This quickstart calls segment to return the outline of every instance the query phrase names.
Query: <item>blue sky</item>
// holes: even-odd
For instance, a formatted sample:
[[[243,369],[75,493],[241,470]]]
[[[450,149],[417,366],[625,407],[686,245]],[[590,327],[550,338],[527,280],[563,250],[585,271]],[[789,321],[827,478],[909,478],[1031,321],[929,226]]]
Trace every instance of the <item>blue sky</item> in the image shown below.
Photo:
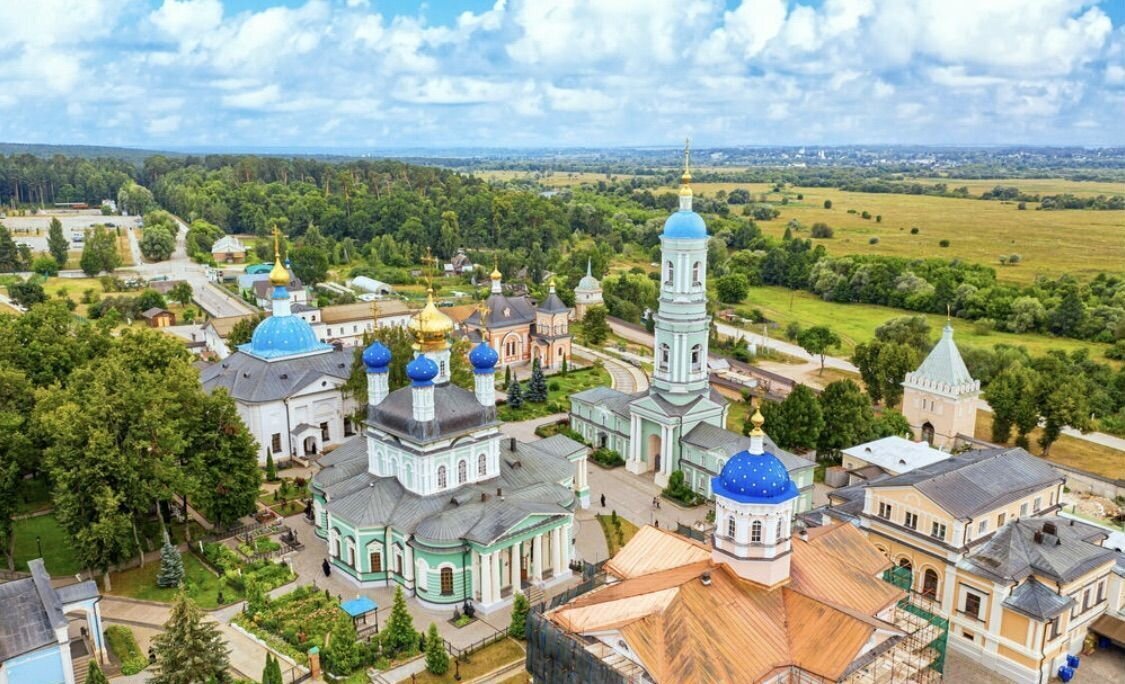
[[[859,143],[1124,145],[1125,141],[1125,0],[463,0],[73,0],[0,1],[0,141],[175,147],[203,146],[345,148],[669,145],[690,136],[701,146],[748,144],[840,144]]]

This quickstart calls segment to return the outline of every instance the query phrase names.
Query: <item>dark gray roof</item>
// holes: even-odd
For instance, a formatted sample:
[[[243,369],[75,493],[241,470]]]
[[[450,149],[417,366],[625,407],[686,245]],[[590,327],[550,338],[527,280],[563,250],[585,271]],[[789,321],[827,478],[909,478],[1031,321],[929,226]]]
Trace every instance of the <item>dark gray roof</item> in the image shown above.
[[[559,458],[567,459],[576,453],[585,452],[588,447],[563,434],[557,434],[540,440],[528,443],[523,443],[523,447]]]
[[[733,455],[750,447],[751,441],[749,437],[708,423],[699,423],[683,436],[682,441],[706,450],[719,450],[727,456]],[[782,449],[766,434],[764,444],[766,451],[775,455],[789,471],[815,466],[814,462]]]
[[[82,582],[58,588],[57,593],[59,599],[62,604],[68,604],[91,599],[100,596],[100,593],[96,583],[92,580],[87,580]]]
[[[536,315],[534,303],[527,296],[515,296],[509,297],[502,294],[491,294],[486,301],[489,311],[486,323],[487,328],[506,327],[534,322]],[[466,326],[480,327],[481,323],[479,310],[473,312],[464,322]]]
[[[586,403],[598,406],[602,406],[617,414],[628,417],[630,404],[637,399],[648,396],[647,391],[630,394],[608,387],[596,387],[574,393],[569,397]]]
[[[1074,603],[1074,599],[1059,594],[1033,578],[1030,578],[1013,590],[1009,597],[1004,600],[1002,605],[1040,620],[1048,620],[1062,613]]]
[[[463,540],[489,544],[501,538],[529,515],[567,515],[574,506],[573,492],[561,483],[573,476],[573,467],[566,459],[555,454],[561,443],[544,446],[516,441],[514,452],[510,439],[502,443],[499,476],[483,482],[471,484],[430,496],[420,496],[407,490],[394,477],[377,477],[368,473],[364,438],[359,438],[360,446],[349,449],[351,457],[330,463],[314,476],[313,481],[328,497],[327,509],[333,516],[362,527],[389,525],[424,542],[447,542]],[[503,497],[495,496],[499,487]]]
[[[142,312],[141,316],[144,318],[149,319],[163,313],[170,313],[165,309],[158,307],[152,307]]]
[[[31,577],[0,584],[0,663],[57,642],[55,630],[66,627],[67,623],[58,595],[51,587],[49,577],[40,558],[28,562]]]
[[[1063,480],[1061,476],[1047,461],[1036,457],[1021,448],[994,448],[972,451],[893,477],[870,484],[875,487],[898,486],[913,486],[953,516],[964,519],[1019,499],[1036,490]]]
[[[368,424],[376,428],[416,442],[426,442],[447,438],[497,423],[495,406],[483,406],[473,393],[449,382],[434,386],[435,420],[419,423],[413,418],[413,388],[403,387],[391,392],[379,405],[368,407]]]
[[[1020,581],[1033,574],[1066,583],[1104,564],[1115,562],[1115,555],[1113,551],[1087,541],[1088,531],[1076,526],[1070,526],[1063,517],[1043,517],[1011,521],[999,530],[985,543],[960,562],[959,567],[1004,581]]]
[[[341,444],[336,448],[322,456],[317,461],[318,465],[322,468],[366,455],[366,440],[357,437],[349,440]]]
[[[560,299],[556,293],[551,292],[545,300],[538,305],[538,310],[547,313],[560,313],[569,312],[570,308],[566,306],[564,302]]]
[[[354,360],[354,349],[344,349],[323,352],[306,356],[267,361],[240,351],[202,370],[200,376],[204,388],[210,392],[216,387],[224,387],[237,400],[248,402],[264,402],[280,400],[293,395],[324,375],[344,380],[349,377]]]
[[[257,299],[268,299],[274,287],[267,278],[253,282],[252,287]],[[303,283],[290,270],[290,283],[286,286],[287,291],[291,292],[304,289]]]

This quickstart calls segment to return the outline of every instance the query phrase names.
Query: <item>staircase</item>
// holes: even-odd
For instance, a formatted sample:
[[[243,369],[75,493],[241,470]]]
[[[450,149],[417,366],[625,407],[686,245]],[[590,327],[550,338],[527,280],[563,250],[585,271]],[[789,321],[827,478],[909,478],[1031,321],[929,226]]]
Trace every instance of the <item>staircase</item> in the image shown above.
[[[91,659],[90,652],[85,640],[78,638],[71,641],[69,645],[75,684],[85,684]]]
[[[544,592],[542,586],[529,585],[526,589],[526,595],[530,605],[534,606],[544,602]]]

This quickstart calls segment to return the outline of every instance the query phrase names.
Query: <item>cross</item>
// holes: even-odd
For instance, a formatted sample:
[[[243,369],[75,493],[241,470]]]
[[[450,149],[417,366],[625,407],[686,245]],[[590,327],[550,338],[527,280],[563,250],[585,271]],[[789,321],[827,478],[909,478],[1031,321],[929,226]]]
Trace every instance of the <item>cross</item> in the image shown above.
[[[685,138],[684,159],[684,170],[685,174],[689,173],[690,155],[690,138]]]
[[[478,308],[480,322],[482,334],[482,338],[486,340],[490,339],[490,334],[487,325],[487,318],[490,311],[486,300],[482,300]]]
[[[275,253],[275,260],[279,259],[279,244],[280,230],[275,223],[273,230]]]
[[[423,258],[422,261],[427,271],[427,278],[432,290],[433,271],[433,267],[436,260],[433,256],[430,247],[426,247],[426,254]]]

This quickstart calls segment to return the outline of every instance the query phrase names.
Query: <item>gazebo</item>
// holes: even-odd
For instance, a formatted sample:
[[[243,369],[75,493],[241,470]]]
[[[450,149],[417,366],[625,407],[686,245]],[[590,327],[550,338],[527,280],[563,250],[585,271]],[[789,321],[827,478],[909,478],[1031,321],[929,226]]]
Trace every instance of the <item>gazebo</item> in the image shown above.
[[[341,608],[352,618],[354,627],[356,625],[357,633],[363,631],[359,626],[359,624],[367,625],[367,615],[374,613],[374,630],[378,633],[378,605],[371,599],[365,596],[357,596],[356,598],[345,601],[341,604]]]

